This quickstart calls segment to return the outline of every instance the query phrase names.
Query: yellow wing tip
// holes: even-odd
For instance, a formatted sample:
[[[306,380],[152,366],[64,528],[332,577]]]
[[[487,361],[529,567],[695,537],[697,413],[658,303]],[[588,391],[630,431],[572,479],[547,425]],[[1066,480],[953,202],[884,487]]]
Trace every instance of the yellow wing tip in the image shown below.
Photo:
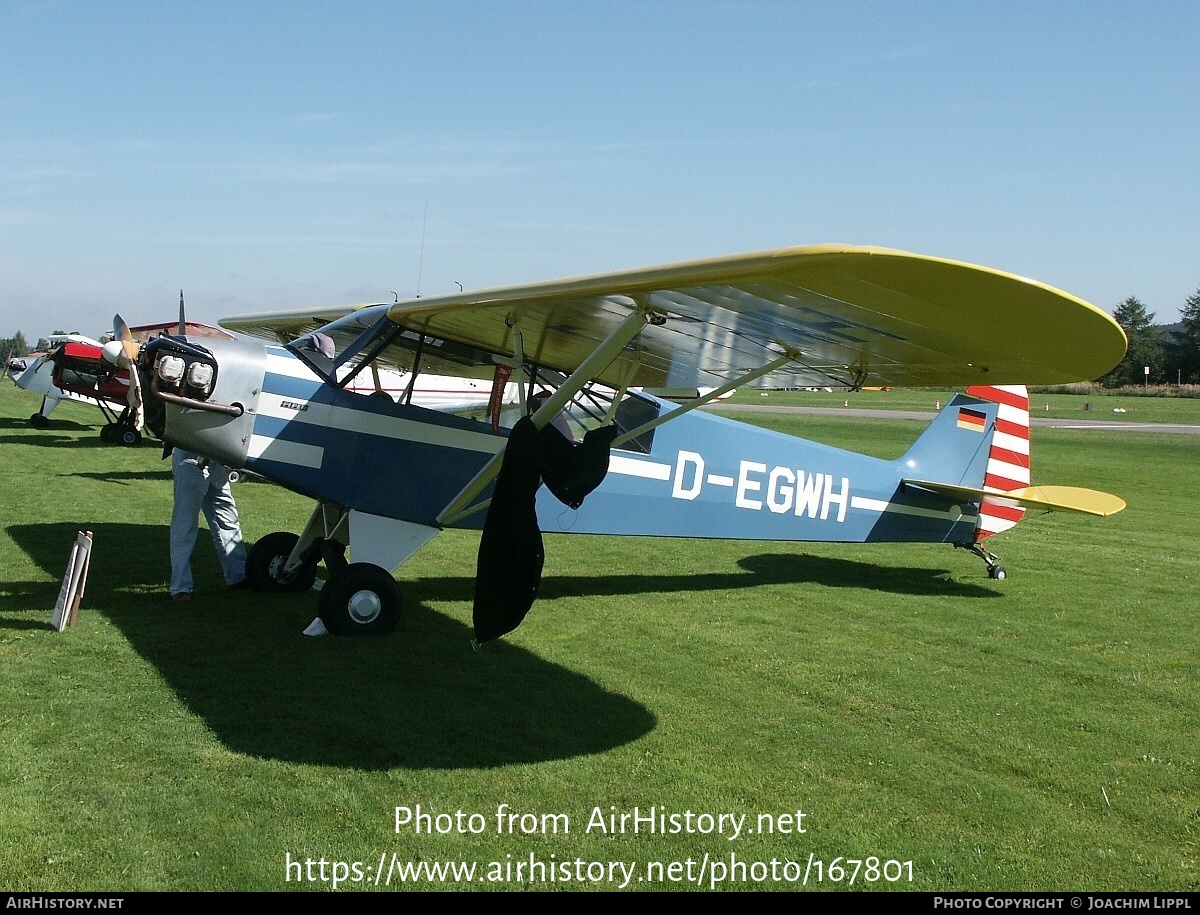
[[[1117,496],[1103,492],[1084,488],[1063,486],[1034,486],[1012,492],[1010,496],[1048,507],[1105,517],[1115,514],[1127,507],[1125,501]]]

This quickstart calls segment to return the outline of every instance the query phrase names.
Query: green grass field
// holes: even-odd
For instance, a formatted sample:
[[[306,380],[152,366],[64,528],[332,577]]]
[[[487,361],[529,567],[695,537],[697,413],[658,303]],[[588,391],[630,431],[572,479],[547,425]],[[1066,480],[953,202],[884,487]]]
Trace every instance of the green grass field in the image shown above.
[[[1128,500],[1128,510],[1110,519],[1039,515],[993,541],[1010,573],[1007,582],[990,582],[979,559],[940,545],[823,545],[549,537],[542,596],[518,632],[476,654],[468,646],[476,534],[444,533],[398,572],[407,605],[398,631],[378,639],[303,638],[316,597],[224,592],[213,550],[203,535],[195,555],[198,599],[184,608],[166,601],[170,469],[151,444],[135,450],[99,445],[95,411],[66,404],[42,433],[24,425],[38,401],[6,384],[0,390],[0,470],[5,506],[0,558],[0,887],[9,890],[262,890],[331,888],[331,882],[301,882],[288,861],[362,862],[364,881],[347,869],[343,890],[371,888],[379,861],[476,864],[475,880],[416,878],[410,888],[519,889],[517,864],[565,864],[533,888],[615,889],[624,878],[575,881],[598,863],[633,863],[629,889],[709,888],[721,866],[734,868],[718,889],[792,889],[807,869],[810,887],[895,890],[1200,890],[1200,663],[1196,603],[1200,530],[1195,491],[1200,440],[1192,436],[1034,430],[1034,481],[1107,488]],[[915,422],[756,417],[844,447],[898,455],[923,426]],[[48,624],[71,541],[79,528],[95,532],[95,557],[78,625],[59,635]],[[247,539],[303,524],[306,501],[265,483],[235,486]],[[587,831],[593,813],[629,813],[664,810],[697,828],[720,814],[746,815],[741,835]],[[479,814],[480,834],[459,834],[449,818],[395,828],[396,806],[430,814]],[[498,831],[498,807],[533,816]]]

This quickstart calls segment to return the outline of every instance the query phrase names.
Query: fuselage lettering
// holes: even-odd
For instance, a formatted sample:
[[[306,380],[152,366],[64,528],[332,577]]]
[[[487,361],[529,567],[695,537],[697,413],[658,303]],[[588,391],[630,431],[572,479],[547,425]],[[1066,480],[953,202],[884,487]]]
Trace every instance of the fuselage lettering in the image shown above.
[[[795,474],[787,467],[777,467],[772,470],[768,479],[767,506],[773,513],[787,513],[791,508],[794,500],[795,482]]]
[[[761,462],[740,460],[736,478],[714,473],[706,474],[706,461],[698,452],[679,450],[672,478],[672,497],[688,501],[697,499],[706,483],[725,486],[734,485],[734,504],[737,508],[760,511],[765,507],[775,514],[793,513],[795,517],[806,516],[811,519],[830,520],[831,510],[836,507],[835,520],[840,523],[845,521],[850,501],[851,480],[845,476],[838,478],[832,474],[808,472],[784,466],[771,467]]]
[[[837,503],[839,507],[837,519],[840,522],[844,521],[846,513],[849,494],[849,481],[847,477],[841,477],[841,491],[839,495],[834,495],[832,491],[833,483],[833,478],[830,474],[825,480],[824,499],[822,504],[821,519],[825,521],[828,517],[831,503]]]
[[[766,473],[766,466],[761,463],[745,461],[740,462],[735,504],[739,507],[760,510],[763,504],[761,500],[748,498],[747,492],[759,492],[763,486],[760,480],[750,478],[750,473],[761,474]]]
[[[678,454],[673,480],[673,487],[672,496],[679,499],[692,500],[698,496],[702,487],[704,471],[704,459],[700,454],[693,452],[680,450]],[[690,471],[694,474],[690,485],[684,486],[685,477],[689,467],[694,468]]]
[[[804,471],[798,471],[797,478],[797,485],[795,515],[800,516],[806,513],[809,518],[815,518],[820,504],[824,474],[811,474],[805,475]]]

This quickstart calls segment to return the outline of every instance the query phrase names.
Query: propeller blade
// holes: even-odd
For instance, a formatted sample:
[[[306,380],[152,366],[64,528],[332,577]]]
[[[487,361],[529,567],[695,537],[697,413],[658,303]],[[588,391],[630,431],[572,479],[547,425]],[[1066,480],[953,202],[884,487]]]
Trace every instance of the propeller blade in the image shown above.
[[[145,419],[140,379],[137,365],[132,363],[128,367],[130,383],[127,395],[127,402],[133,422],[133,427],[139,431],[143,428]]]
[[[186,336],[186,324],[185,317],[184,294],[182,289],[180,293],[179,310],[178,331],[178,335],[182,336]]]
[[[114,338],[121,343],[121,364],[127,367],[131,366],[137,359],[139,348],[127,324],[119,314],[114,316]]]

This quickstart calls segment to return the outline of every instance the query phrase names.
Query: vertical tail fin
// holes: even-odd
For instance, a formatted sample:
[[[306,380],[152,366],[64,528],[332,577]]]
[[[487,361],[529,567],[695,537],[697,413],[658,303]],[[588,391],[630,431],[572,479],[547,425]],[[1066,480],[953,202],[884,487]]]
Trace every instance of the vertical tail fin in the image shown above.
[[[1025,489],[1030,486],[1029,400],[1025,386],[971,386],[966,394],[998,404],[995,432],[991,441],[983,487],[987,491],[1002,493]],[[976,543],[1016,525],[1023,517],[1026,509],[1012,504],[999,504],[985,498],[980,507],[978,527],[975,536]]]

